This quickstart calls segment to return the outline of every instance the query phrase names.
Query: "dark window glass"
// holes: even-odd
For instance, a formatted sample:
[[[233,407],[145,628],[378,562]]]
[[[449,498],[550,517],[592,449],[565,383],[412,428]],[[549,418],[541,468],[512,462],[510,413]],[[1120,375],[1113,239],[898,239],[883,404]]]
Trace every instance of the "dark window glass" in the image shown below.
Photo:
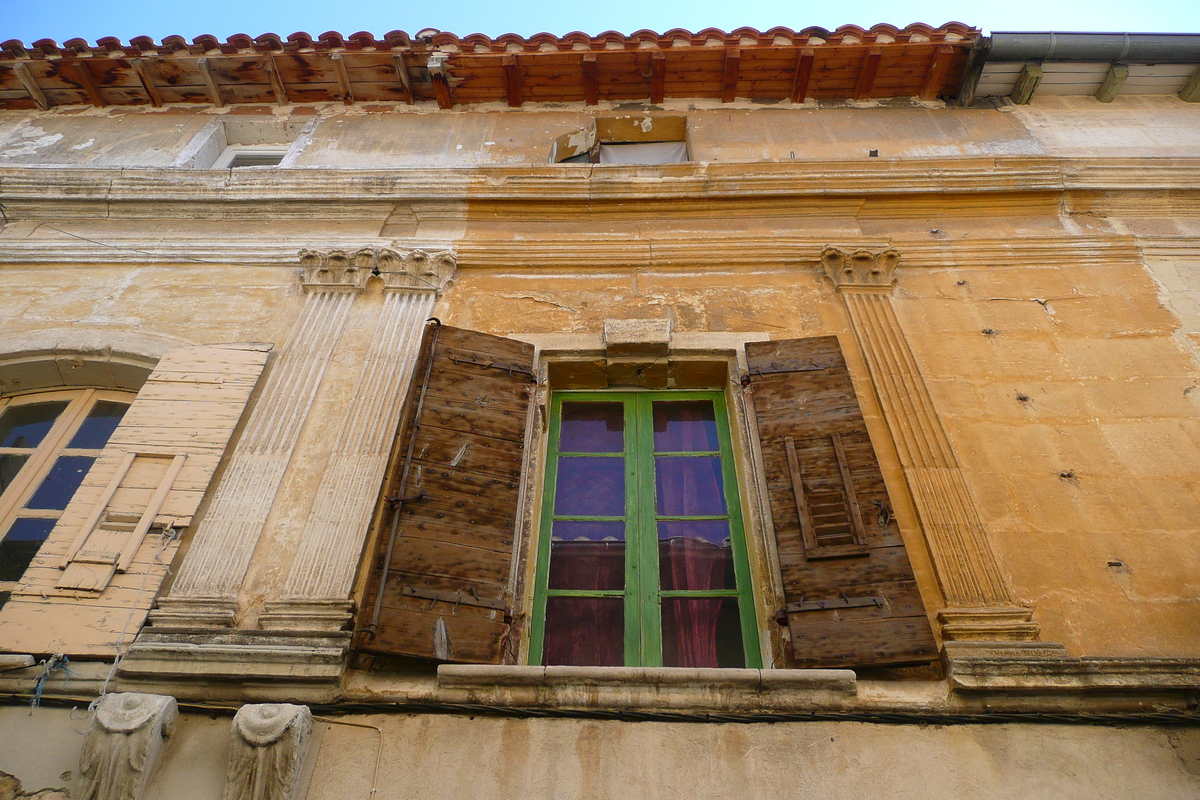
[[[54,519],[18,518],[9,529],[4,539],[0,543],[0,581],[18,581],[37,553],[42,543],[46,539],[56,523]]]
[[[624,459],[619,457],[559,457],[555,501],[555,514],[567,516],[622,516],[625,511],[625,494]]]
[[[279,165],[283,159],[284,154],[243,154],[235,155],[230,164],[230,168],[238,168],[260,166],[272,166]]]
[[[659,564],[661,588],[667,590],[736,589],[736,581],[728,523],[724,520],[696,520],[692,521],[662,521],[658,523],[659,545]]]
[[[102,401],[96,403],[67,446],[71,448],[90,449],[102,449],[128,409],[128,404]]]
[[[58,458],[45,478],[25,507],[32,509],[64,510],[96,458],[87,456],[63,456]]]
[[[54,422],[68,405],[69,401],[54,401],[56,402],[34,403],[8,408],[0,418],[0,447],[36,447],[50,430]]]
[[[714,407],[712,401],[653,402],[654,448],[656,452],[678,452],[715,451],[719,448]]]
[[[11,454],[7,455],[0,455],[0,493],[3,493],[15,478],[28,458],[26,455],[20,455]]]
[[[673,667],[739,668],[745,665],[737,598],[662,598],[662,643],[663,665]]]
[[[712,456],[655,457],[657,514],[665,516],[718,516],[726,513],[720,458]]]
[[[563,402],[561,414],[560,452],[599,453],[614,453],[623,451],[624,407],[619,403],[601,403]]]
[[[543,664],[549,665],[598,666],[624,666],[624,600],[620,597],[549,597],[547,601]]]
[[[550,589],[587,590],[622,590],[625,584],[625,537],[624,522],[567,521],[559,520],[553,524],[548,585]]]

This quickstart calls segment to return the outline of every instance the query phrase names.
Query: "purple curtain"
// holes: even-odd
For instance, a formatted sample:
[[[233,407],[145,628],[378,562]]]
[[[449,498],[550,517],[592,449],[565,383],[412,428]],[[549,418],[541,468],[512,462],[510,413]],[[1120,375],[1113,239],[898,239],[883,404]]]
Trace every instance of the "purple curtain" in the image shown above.
[[[717,632],[719,615],[724,598],[663,598],[662,606],[663,662],[665,666],[694,667],[718,667]],[[730,549],[701,539],[679,537],[660,542],[660,567],[663,583],[680,589],[702,590],[723,586],[728,562],[731,557]]]

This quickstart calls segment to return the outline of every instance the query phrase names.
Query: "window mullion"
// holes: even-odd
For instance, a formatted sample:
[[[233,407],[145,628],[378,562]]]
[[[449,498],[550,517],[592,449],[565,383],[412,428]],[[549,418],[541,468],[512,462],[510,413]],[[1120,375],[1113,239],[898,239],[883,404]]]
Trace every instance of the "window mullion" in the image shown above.
[[[644,569],[640,555],[641,527],[641,499],[642,491],[639,461],[637,395],[628,395],[623,398],[625,426],[624,449],[626,485],[626,530],[625,643],[625,665],[630,666],[644,665],[645,641],[641,623],[642,613],[642,588]]]
[[[639,500],[639,536],[638,555],[642,563],[642,581],[640,586],[642,639],[644,643],[642,666],[656,667],[662,665],[661,618],[659,589],[658,540],[656,518],[656,497],[652,403],[655,395],[642,393],[637,396],[637,453],[640,491]]]

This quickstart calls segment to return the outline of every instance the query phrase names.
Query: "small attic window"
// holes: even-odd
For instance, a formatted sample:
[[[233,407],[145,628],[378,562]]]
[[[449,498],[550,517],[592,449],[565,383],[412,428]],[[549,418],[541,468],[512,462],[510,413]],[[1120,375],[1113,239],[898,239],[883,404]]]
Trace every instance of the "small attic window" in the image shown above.
[[[244,146],[232,145],[225,148],[212,167],[218,169],[233,169],[249,167],[270,166],[278,166],[282,161],[288,150],[288,146]]]
[[[632,115],[597,119],[591,126],[559,137],[552,146],[551,162],[572,164],[591,163],[606,164],[651,165],[685,162],[689,160],[686,117],[654,117],[647,115]]]

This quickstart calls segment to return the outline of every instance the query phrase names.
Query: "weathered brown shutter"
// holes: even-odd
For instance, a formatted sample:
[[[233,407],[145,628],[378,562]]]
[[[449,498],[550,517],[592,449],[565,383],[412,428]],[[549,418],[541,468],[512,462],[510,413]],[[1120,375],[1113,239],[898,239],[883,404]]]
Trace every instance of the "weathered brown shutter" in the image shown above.
[[[533,389],[533,346],[509,339],[431,323],[426,330],[381,501],[380,529],[367,592],[360,614],[356,647],[361,652],[460,662],[501,663],[510,621],[511,595],[510,576],[527,417]]]
[[[840,347],[835,336],[747,344],[746,350],[785,596],[784,613],[792,642],[791,666],[829,667],[927,663],[937,658],[937,650],[897,523],[891,519],[891,504]]]

